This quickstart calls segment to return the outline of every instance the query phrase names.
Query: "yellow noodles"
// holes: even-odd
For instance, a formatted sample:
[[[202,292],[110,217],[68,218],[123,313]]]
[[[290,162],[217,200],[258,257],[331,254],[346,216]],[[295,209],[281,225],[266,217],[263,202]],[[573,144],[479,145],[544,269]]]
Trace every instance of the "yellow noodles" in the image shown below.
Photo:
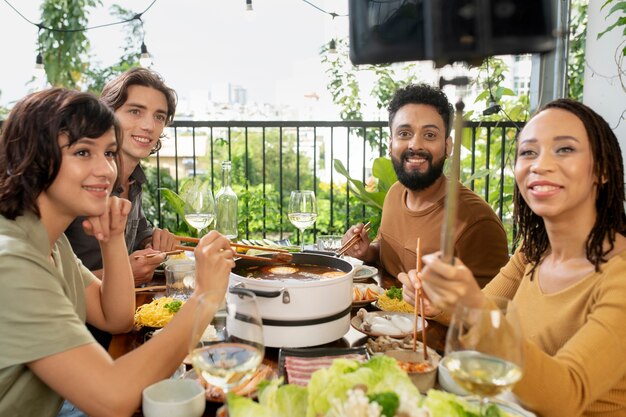
[[[136,326],[144,327],[162,327],[171,321],[175,313],[172,313],[165,305],[175,300],[174,298],[164,297],[152,301],[151,303],[143,305],[137,308],[134,318]]]
[[[380,308],[385,311],[404,312],[409,313],[413,313],[414,311],[413,307],[407,303],[403,300],[399,300],[394,298],[393,299],[389,298],[385,293],[379,296],[377,303]]]

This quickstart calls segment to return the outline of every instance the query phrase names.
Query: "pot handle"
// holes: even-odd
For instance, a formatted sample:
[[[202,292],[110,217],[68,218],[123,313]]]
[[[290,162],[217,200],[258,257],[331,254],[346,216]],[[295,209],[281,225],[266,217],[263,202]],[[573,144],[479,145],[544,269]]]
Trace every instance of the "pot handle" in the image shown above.
[[[238,284],[235,286],[229,287],[229,292],[233,294],[244,294],[252,292],[257,296],[261,297],[270,298],[275,298],[280,296],[284,290],[284,287],[278,290],[272,291],[268,291],[253,289],[245,288]]]

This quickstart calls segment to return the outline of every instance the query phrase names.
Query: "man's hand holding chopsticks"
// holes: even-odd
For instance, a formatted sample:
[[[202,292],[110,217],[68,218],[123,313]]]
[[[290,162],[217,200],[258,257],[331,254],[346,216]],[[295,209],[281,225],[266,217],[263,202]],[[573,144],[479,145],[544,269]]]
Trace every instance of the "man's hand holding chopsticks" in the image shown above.
[[[370,228],[365,226],[362,222],[356,225],[351,227],[344,235],[342,239],[342,248],[347,248],[342,254],[363,260],[365,262],[375,262],[377,259],[378,252],[374,253],[368,233]]]

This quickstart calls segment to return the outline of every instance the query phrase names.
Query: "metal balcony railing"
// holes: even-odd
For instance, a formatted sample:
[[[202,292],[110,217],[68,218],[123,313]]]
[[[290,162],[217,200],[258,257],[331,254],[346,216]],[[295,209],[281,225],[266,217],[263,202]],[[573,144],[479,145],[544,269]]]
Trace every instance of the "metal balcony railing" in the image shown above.
[[[370,178],[373,159],[387,154],[388,132],[387,122],[349,121],[330,122],[318,121],[183,121],[175,121],[169,128],[162,150],[147,162],[157,171],[156,187],[162,187],[167,172],[171,175],[172,183],[168,186],[177,190],[184,177],[200,175],[209,178],[214,192],[220,187],[220,164],[222,160],[231,160],[233,164],[233,181],[240,196],[240,212],[245,215],[240,230],[241,237],[263,237],[280,238],[292,236],[295,229],[285,220],[289,194],[292,189],[312,189],[322,198],[320,208],[326,215],[324,223],[317,222],[312,233],[307,231],[307,240],[314,239],[316,234],[343,233],[350,225],[363,220],[371,211],[354,198],[345,178],[333,169],[333,160],[340,160],[352,177],[366,184]],[[523,122],[467,122],[463,131],[462,181],[486,200],[506,225],[510,223],[513,180],[512,171],[515,138]],[[156,215],[159,224],[163,224],[163,204],[157,194]]]

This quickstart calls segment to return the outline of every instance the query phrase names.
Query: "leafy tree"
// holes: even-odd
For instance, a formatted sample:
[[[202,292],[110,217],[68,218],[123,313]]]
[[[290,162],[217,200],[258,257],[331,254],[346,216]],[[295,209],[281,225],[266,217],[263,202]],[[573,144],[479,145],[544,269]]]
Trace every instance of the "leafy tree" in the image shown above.
[[[37,39],[41,47],[48,81],[55,86],[62,86],[70,88],[76,88],[80,86],[86,64],[90,44],[83,29],[88,24],[88,8],[101,5],[101,0],[66,0],[62,3],[56,0],[45,0],[41,7],[41,24],[53,30],[41,30]],[[67,30],[76,30],[71,32]]]
[[[54,86],[60,86],[76,89],[86,89],[99,95],[106,82],[128,69],[138,65],[140,55],[137,47],[141,42],[142,37],[140,21],[132,18],[136,15],[116,4],[111,7],[111,14],[120,21],[131,20],[123,26],[127,32],[122,55],[117,63],[110,67],[101,67],[90,54],[90,44],[84,29],[88,23],[89,9],[103,4],[100,0],[65,0],[61,3],[57,0],[45,0],[41,8],[41,25],[52,30],[41,29],[38,38],[42,53],[48,82]]]
[[[139,66],[140,51],[137,46],[141,44],[143,34],[143,30],[140,20],[134,19],[135,13],[118,5],[112,5],[109,13],[119,21],[129,21],[123,26],[126,33],[122,54],[117,62],[111,66],[107,67],[103,67],[93,64],[86,68],[85,75],[85,83],[88,90],[96,94],[100,93],[107,82],[129,69],[134,67]]]

